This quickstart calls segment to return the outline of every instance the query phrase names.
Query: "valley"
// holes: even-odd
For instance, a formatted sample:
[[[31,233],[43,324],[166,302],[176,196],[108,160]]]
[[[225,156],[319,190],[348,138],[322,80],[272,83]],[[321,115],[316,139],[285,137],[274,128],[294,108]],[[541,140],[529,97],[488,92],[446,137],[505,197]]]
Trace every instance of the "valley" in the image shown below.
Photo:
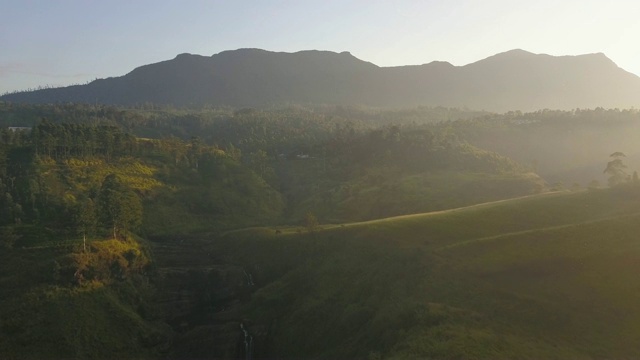
[[[29,1],[1,1],[0,13],[0,360],[383,360],[640,359],[640,75],[638,1],[425,1],[407,0],[385,1]]]
[[[394,218],[316,230],[312,233],[284,233],[255,229],[228,234],[210,248],[223,253],[228,251],[272,274],[279,274],[275,280],[255,292],[244,307],[255,323],[270,324],[274,342],[270,356],[289,358],[304,356],[323,358],[354,357],[410,358],[449,357],[478,358],[598,358],[602,356],[637,357],[636,336],[637,294],[629,289],[636,286],[633,267],[637,267],[638,247],[634,236],[640,209],[637,203],[638,190],[616,194],[609,191],[585,192],[576,194],[558,193],[437,213]],[[292,262],[287,270],[272,262]]]
[[[215,358],[327,358],[402,359],[425,358],[631,358],[639,356],[638,259],[637,224],[640,213],[640,186],[634,174],[635,158],[605,148],[634,153],[637,110],[594,110],[491,114],[441,108],[390,110],[335,107],[228,110],[129,109],[86,105],[18,105],[0,102],[0,122],[28,125],[28,130],[1,130],[0,225],[3,246],[0,252],[0,357],[9,359],[70,358],[210,359]],[[568,151],[562,134],[569,128],[577,135]],[[584,138],[592,139],[582,152],[577,144]],[[608,123],[608,135],[601,135],[602,122]]]

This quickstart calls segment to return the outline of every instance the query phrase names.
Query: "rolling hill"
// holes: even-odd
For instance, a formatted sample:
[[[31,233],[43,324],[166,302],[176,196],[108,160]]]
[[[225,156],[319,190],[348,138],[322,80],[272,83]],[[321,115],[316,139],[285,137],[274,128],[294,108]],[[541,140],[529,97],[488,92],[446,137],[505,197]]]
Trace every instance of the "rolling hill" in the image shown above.
[[[466,107],[491,111],[590,108],[598,107],[623,108],[640,106],[640,77],[622,70],[602,53],[576,56],[553,56],[517,50],[501,53],[465,66],[454,66],[446,62],[433,62],[417,66],[380,67],[357,58],[347,52],[337,53],[326,51],[302,51],[294,53],[273,52],[257,49],[241,49],[219,53],[209,57],[182,53],[174,59],[139,67],[124,76],[96,80],[88,84],[9,94],[0,97],[3,101],[39,103],[77,102],[128,105],[147,103],[193,106],[211,105],[215,106],[256,107],[289,104],[317,104],[362,105],[383,107],[433,106]]]
[[[508,114],[469,121],[467,130],[419,126],[355,132],[304,112],[237,111],[215,130],[234,135],[243,148],[210,146],[193,140],[136,138],[113,126],[112,119],[133,124],[144,119],[143,114],[83,105],[35,106],[3,103],[11,117],[73,114],[74,123],[39,121],[30,132],[2,130],[0,224],[0,358],[56,358],[391,358],[640,358],[640,298],[638,230],[640,187],[637,178],[609,189],[571,187],[572,191],[516,197],[546,190],[541,178],[508,158],[452,139],[451,134],[491,134],[497,131],[527,152],[521,133],[548,140],[543,146],[551,149],[577,123],[593,121],[576,140],[603,136],[599,129],[610,127],[606,142],[634,129],[637,113],[601,110],[532,114]],[[112,236],[112,226],[101,204],[111,175],[139,198],[143,206],[141,235]],[[293,150],[270,160],[251,146],[268,144],[275,147],[289,144]],[[166,117],[167,124],[184,124],[176,114]],[[465,206],[507,197],[512,199]],[[185,118],[197,125],[199,117]]]
[[[634,358],[639,356],[640,312],[637,274],[640,254],[637,238],[640,209],[637,203],[638,189],[622,189],[546,194],[434,213],[420,214],[345,225],[328,225],[312,231],[252,229],[230,233],[208,247],[209,251],[228,256],[252,271],[257,285],[250,299],[239,312],[255,338],[256,357],[379,358]],[[216,313],[214,319],[224,318],[225,314]]]

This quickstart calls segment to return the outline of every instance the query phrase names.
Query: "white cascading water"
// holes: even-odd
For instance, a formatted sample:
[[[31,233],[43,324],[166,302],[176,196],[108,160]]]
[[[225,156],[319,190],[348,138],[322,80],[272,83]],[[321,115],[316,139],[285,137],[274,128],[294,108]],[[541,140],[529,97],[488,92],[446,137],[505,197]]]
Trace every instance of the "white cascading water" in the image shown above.
[[[240,327],[243,332],[244,336],[245,352],[245,359],[247,360],[251,360],[252,354],[252,345],[253,347],[252,341],[252,337],[249,333],[247,329],[245,329],[244,324],[240,322]]]
[[[253,281],[252,275],[245,270],[244,269],[244,273],[247,280],[247,285],[249,286],[253,286],[256,284]]]

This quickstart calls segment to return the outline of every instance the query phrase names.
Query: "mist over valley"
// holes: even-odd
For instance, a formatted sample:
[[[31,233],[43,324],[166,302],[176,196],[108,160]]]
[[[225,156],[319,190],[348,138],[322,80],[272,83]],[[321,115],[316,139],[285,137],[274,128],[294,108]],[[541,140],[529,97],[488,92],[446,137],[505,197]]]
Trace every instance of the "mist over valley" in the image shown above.
[[[640,175],[640,67],[634,45],[639,4],[614,0],[605,4],[572,1],[523,3],[500,0],[445,2],[184,2],[116,2],[99,3],[14,2],[3,8],[0,62],[0,270],[0,359],[627,359],[640,358]]]

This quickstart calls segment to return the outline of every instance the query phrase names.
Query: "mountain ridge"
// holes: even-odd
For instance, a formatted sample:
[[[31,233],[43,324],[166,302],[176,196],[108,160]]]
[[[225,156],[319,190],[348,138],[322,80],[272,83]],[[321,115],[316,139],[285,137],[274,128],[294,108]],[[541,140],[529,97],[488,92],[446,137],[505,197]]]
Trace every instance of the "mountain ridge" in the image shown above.
[[[536,54],[520,49],[502,52],[463,66],[457,66],[445,61],[434,61],[419,65],[382,67],[360,59],[347,52],[305,50],[292,53],[276,52],[253,48],[224,51],[210,56],[182,53],[172,59],[137,67],[123,76],[95,80],[89,84],[6,94],[0,100],[33,103],[80,102],[130,105],[145,103],[170,104],[179,106],[204,105],[246,107],[258,107],[296,103],[306,103],[387,107],[433,106],[464,107],[493,111],[588,108],[600,107],[621,108],[640,106],[640,77],[619,67],[602,53],[567,56]]]

